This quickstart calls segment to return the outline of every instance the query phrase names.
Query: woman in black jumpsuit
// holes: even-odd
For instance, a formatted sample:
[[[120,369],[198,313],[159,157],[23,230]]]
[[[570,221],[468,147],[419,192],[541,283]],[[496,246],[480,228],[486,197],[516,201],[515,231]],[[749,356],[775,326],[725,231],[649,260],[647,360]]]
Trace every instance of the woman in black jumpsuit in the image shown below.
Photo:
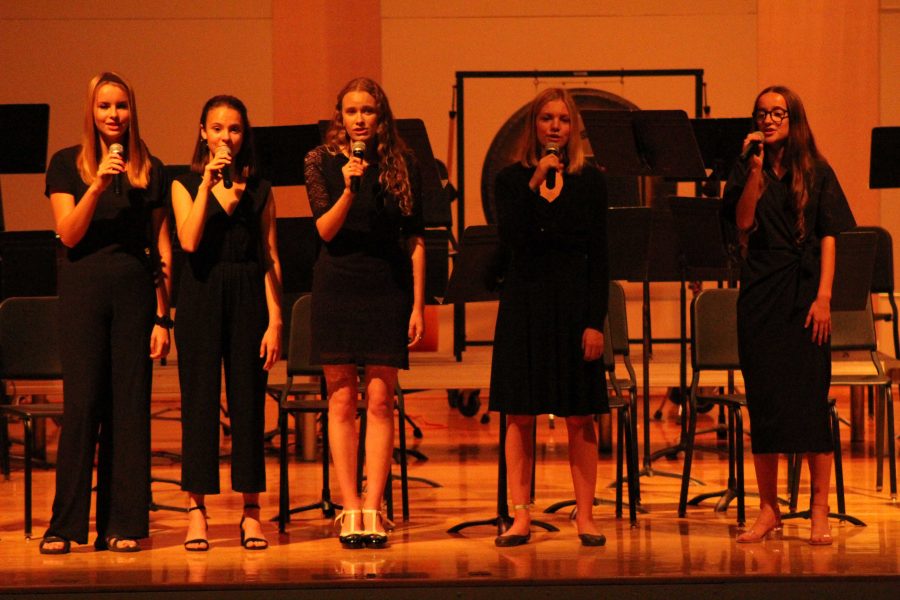
[[[329,439],[344,506],[339,541],[347,549],[385,547],[387,539],[380,505],[392,458],[394,427],[393,400],[398,368],[408,368],[407,345],[418,343],[424,331],[424,252],[419,172],[398,133],[386,95],[376,82],[361,77],[348,83],[337,96],[337,106],[324,145],[311,151],[305,159],[305,179],[311,207],[323,245],[315,266],[312,299],[312,360],[323,365],[329,399]],[[367,407],[366,451],[367,493],[363,501],[356,492],[356,458],[358,435],[355,424],[358,387],[357,365],[364,365]]]
[[[239,528],[242,547],[257,551],[268,547],[259,523],[259,493],[266,490],[264,450],[264,401],[267,372],[280,356],[282,319],[280,306],[281,274],[275,235],[275,206],[270,184],[254,176],[252,133],[244,104],[233,96],[216,96],[207,101],[200,116],[200,127],[190,173],[177,178],[172,187],[172,201],[180,243],[189,256],[180,283],[175,329],[182,400],[182,486],[189,494],[189,525],[184,547],[191,552],[208,550],[204,496],[219,493],[219,416],[221,369],[224,361],[227,402],[232,432],[231,488],[243,494],[244,511]]]
[[[508,414],[506,454],[515,521],[508,531],[495,539],[496,546],[514,546],[526,543],[530,537],[529,505],[534,448],[532,433],[536,415],[550,413],[567,418],[570,463],[577,506],[576,526],[583,546],[603,546],[606,538],[598,532],[592,516],[597,464],[597,438],[593,415],[609,411],[602,358],[609,288],[606,237],[607,194],[602,173],[585,164],[579,133],[580,117],[569,93],[560,88],[549,88],[534,99],[519,146],[518,162],[499,172],[495,188],[500,240],[512,256],[501,294],[492,362],[490,408]]]
[[[782,526],[777,501],[777,477],[779,453],[806,453],[811,475],[811,544],[830,544],[828,494],[832,461],[828,400],[831,370],[830,341],[831,322],[830,307],[835,260],[835,235],[856,225],[833,170],[818,152],[800,98],[788,88],[777,86],[764,89],[754,103],[755,130],[745,139],[745,149],[753,143],[760,151],[735,167],[724,193],[725,215],[736,223],[746,255],[742,268],[738,312],[739,351],[751,423],[752,447],[760,497],[760,514],[753,526],[737,538],[738,543],[758,542]]]
[[[59,271],[59,308],[64,395],[64,406],[56,475],[56,491],[51,522],[39,549],[43,554],[69,553],[70,542],[87,543],[94,452],[99,439],[95,548],[124,552],[139,551],[137,540],[148,536],[151,361],[168,353],[168,273],[171,251],[166,223],[166,187],[162,164],[150,154],[140,137],[133,89],[117,74],[107,72],[95,76],[89,84],[82,144],[62,150],[53,155],[46,177],[46,193],[51,201],[58,235],[68,249]]]

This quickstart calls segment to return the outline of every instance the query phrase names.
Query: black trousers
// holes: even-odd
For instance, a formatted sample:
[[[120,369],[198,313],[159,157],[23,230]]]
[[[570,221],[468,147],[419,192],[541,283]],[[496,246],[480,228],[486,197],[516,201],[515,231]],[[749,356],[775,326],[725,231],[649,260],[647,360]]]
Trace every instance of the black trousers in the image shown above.
[[[187,265],[180,283],[175,330],[182,404],[182,490],[198,494],[216,494],[220,492],[219,471],[219,414],[223,362],[224,364],[227,406],[230,418],[232,447],[231,468],[231,487],[235,492],[256,493],[266,490],[264,443],[266,371],[262,367],[264,361],[259,357],[260,344],[268,322],[262,271],[257,262],[223,263],[215,264],[200,281]]]
[[[152,362],[149,357],[149,345],[156,305],[152,275],[138,259],[129,254],[97,254],[61,266],[59,280],[59,309],[64,395],[64,412],[58,450],[55,497],[50,525],[45,535],[56,535],[83,544],[87,544],[94,459],[97,450],[97,485],[96,528],[99,539],[109,536],[140,538],[149,536],[150,466],[150,402]]]

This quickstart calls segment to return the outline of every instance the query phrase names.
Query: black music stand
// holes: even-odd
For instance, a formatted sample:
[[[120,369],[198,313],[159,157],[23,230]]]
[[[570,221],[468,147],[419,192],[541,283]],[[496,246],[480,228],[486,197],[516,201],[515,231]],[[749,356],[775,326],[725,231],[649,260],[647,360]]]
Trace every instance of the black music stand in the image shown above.
[[[4,142],[0,147],[0,174],[41,174],[46,171],[50,109],[48,104],[0,104],[0,131],[3,131]],[[2,186],[0,186],[0,232],[5,230],[2,206]]]
[[[872,131],[869,185],[871,189],[900,188],[900,127],[875,127]]]
[[[506,264],[506,259],[498,238],[496,225],[466,227],[462,238],[460,250],[444,299],[447,304],[497,300]],[[505,457],[506,425],[506,414],[500,410],[499,417],[499,445],[497,489],[497,511],[496,516],[486,519],[462,522],[448,529],[448,533],[456,534],[469,527],[488,525],[497,527],[498,535],[504,533],[512,523],[508,508],[507,473]],[[554,525],[537,520],[532,520],[531,525],[553,532],[559,530]]]
[[[705,167],[711,171],[702,187],[703,196],[716,197],[721,195],[721,182],[726,180],[742,150],[743,140],[752,129],[752,118],[691,119],[691,123]]]

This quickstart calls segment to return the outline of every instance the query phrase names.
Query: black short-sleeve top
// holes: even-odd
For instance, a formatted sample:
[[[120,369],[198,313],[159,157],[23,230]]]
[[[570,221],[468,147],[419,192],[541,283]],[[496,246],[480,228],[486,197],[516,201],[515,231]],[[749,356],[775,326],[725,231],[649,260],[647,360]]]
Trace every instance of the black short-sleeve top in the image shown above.
[[[74,247],[67,249],[67,257],[72,263],[93,254],[129,253],[145,261],[153,254],[155,246],[151,239],[151,214],[153,210],[166,207],[168,200],[168,187],[162,163],[151,155],[151,170],[148,188],[133,188],[125,174],[121,178],[121,194],[116,196],[114,186],[110,185],[100,196],[89,227],[83,238]],[[77,205],[90,186],[82,180],[75,162],[81,146],[73,146],[58,151],[53,155],[46,173],[45,195],[49,198],[52,193],[65,193],[73,196]]]

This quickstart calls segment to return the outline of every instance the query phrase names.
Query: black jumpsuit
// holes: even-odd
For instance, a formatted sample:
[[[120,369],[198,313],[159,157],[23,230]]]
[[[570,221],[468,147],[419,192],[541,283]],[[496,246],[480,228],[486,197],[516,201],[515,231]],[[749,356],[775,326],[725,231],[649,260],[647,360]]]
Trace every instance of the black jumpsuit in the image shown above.
[[[268,321],[264,282],[265,272],[260,223],[270,193],[269,181],[250,178],[232,215],[227,214],[210,190],[208,214],[200,244],[188,257],[180,282],[175,328],[182,404],[182,489],[197,494],[219,494],[219,414],[222,366],[224,361],[227,404],[232,432],[232,490],[243,493],[258,493],[266,490],[264,451],[264,407],[267,372],[263,369],[264,359],[259,356],[261,343]],[[202,175],[190,172],[177,178],[192,197],[196,197]]]
[[[151,372],[150,339],[156,308],[153,259],[156,247],[151,241],[151,212],[166,208],[166,182],[161,163],[153,157],[150,183],[146,189],[131,188],[126,177],[122,177],[123,192],[117,196],[111,184],[100,197],[89,228],[80,242],[67,251],[59,270],[59,309],[64,395],[64,412],[58,450],[55,497],[51,522],[45,536],[58,536],[83,544],[87,543],[94,455],[99,440],[96,513],[97,547],[103,547],[105,537],[142,538],[149,535],[150,415]],[[79,146],[59,150],[52,158],[46,177],[46,196],[59,192],[73,195],[77,204],[89,187],[82,180],[75,164]]]

